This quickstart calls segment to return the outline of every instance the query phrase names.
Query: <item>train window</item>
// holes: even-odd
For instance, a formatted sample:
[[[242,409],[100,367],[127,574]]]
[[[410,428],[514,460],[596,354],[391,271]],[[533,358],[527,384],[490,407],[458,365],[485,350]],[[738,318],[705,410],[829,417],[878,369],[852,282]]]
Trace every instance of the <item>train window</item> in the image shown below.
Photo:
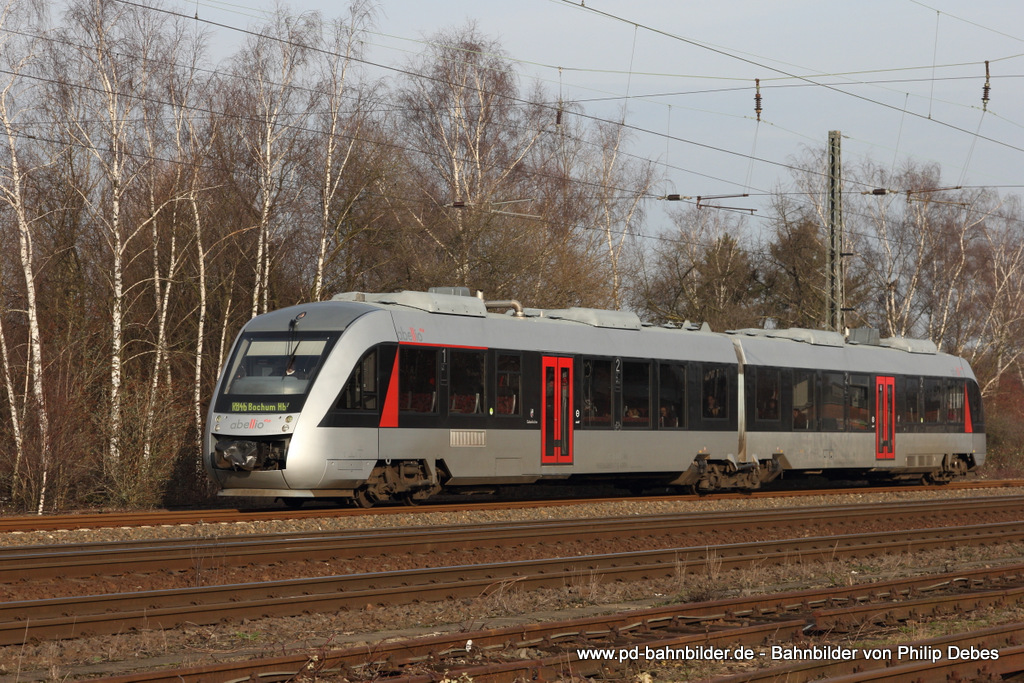
[[[820,427],[821,431],[845,431],[844,407],[845,403],[844,396],[844,377],[843,373],[825,372],[822,375],[821,405],[822,404]]]
[[[330,345],[330,338],[304,336],[295,338],[245,337],[239,342],[228,375],[231,379],[225,385],[224,393],[231,395],[271,395],[304,394],[309,390],[309,385]]]
[[[724,420],[729,418],[729,376],[725,367],[715,367],[704,364],[702,368],[702,414],[705,419],[714,420]]]
[[[793,430],[811,430],[815,428],[816,419],[815,388],[815,372],[808,370],[796,370],[794,376],[794,382],[792,390],[793,420]]]
[[[452,350],[450,368],[450,403],[449,408],[451,413],[472,414],[483,414],[483,407],[487,403],[484,383],[485,373],[485,351],[478,351]]]
[[[924,378],[924,390],[923,394],[924,402],[923,422],[931,424],[937,424],[943,421],[942,411],[944,402],[944,393],[943,380],[935,378]]]
[[[336,405],[336,409],[347,410],[376,410],[378,406],[377,373],[377,349],[375,348],[367,352],[358,362],[350,375],[343,388]]]
[[[679,364],[661,364],[659,372],[659,420],[658,427],[663,428],[675,428],[686,427],[685,418],[686,366]]]
[[[984,417],[983,406],[981,400],[980,388],[976,382],[972,380],[968,380],[967,385],[968,407],[973,429],[975,431],[982,431],[984,423]]]
[[[780,421],[780,407],[779,402],[781,386],[780,371],[772,368],[758,367],[754,369],[755,387],[755,401],[756,419],[760,421]]]
[[[651,424],[651,387],[650,362],[623,361],[622,386],[623,410],[622,423],[624,428],[649,428]]]
[[[952,423],[960,423],[964,422],[964,384],[963,380],[949,380],[947,385],[946,400],[946,421]]]
[[[583,384],[583,413],[582,425],[587,426],[611,426],[612,406],[612,385],[613,377],[611,360],[594,359],[586,358],[583,364],[584,373]]]
[[[897,390],[897,421],[906,424],[916,424],[923,421],[921,410],[921,377],[906,377],[903,381],[903,397]],[[897,378],[897,388],[899,389],[900,382]]]
[[[848,396],[849,400],[849,430],[854,431],[873,431],[874,427],[872,405],[874,394],[871,388],[870,376],[864,375],[850,375]]]
[[[517,354],[504,354],[498,353],[497,360],[496,415],[521,415],[521,356]]]
[[[422,413],[432,413],[437,411],[437,350],[433,348],[424,348],[402,345],[399,350],[399,410]]]

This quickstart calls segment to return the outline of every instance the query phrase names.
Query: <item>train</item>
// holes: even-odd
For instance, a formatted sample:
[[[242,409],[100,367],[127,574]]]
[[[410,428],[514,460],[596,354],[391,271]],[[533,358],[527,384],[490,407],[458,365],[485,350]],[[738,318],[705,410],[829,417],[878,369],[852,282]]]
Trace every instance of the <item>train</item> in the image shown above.
[[[585,308],[531,309],[514,300],[488,301],[461,288],[433,288],[428,291],[352,292],[255,316],[238,333],[211,400],[205,437],[204,465],[222,495],[280,499],[289,507],[327,498],[367,507],[386,500],[416,504],[440,493],[520,490],[527,485],[613,486],[635,491],[657,488],[698,492],[756,489],[785,476],[810,475],[873,482],[949,482],[983,465],[985,456],[984,412],[978,382],[965,359],[939,351],[931,341],[880,337],[876,330],[744,329],[713,333],[706,324],[646,324],[633,312]]]

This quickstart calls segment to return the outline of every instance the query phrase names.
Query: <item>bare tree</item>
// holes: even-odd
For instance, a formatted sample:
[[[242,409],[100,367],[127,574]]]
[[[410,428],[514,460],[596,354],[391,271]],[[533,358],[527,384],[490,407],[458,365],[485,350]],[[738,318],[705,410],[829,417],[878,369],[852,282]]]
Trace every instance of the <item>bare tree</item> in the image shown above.
[[[108,485],[121,494],[140,487],[121,465],[126,440],[125,403],[145,396],[125,391],[124,384],[131,355],[127,353],[131,339],[126,333],[135,291],[148,279],[129,269],[139,254],[138,240],[158,219],[168,200],[155,200],[150,191],[154,171],[157,119],[152,113],[154,80],[164,57],[161,53],[161,16],[143,8],[107,0],[77,0],[69,5],[59,45],[70,53],[54,54],[52,62],[58,72],[51,89],[49,103],[62,128],[60,133],[72,148],[86,151],[95,171],[94,183],[74,185],[110,260],[103,271],[109,287],[110,358],[104,467]],[[159,281],[160,273],[150,273]],[[134,420],[127,427],[134,430]]]
[[[426,56],[396,94],[403,113],[401,124],[408,133],[415,165],[414,178],[418,202],[405,202],[395,211],[403,211],[442,265],[438,270],[450,272],[455,284],[470,285],[487,270],[488,258],[499,252],[508,225],[523,225],[504,220],[524,210],[534,198],[519,195],[518,177],[524,172],[525,159],[542,134],[542,127],[535,118],[536,108],[521,100],[514,72],[496,43],[481,36],[473,25],[460,31],[439,34],[432,39]]]
[[[169,360],[168,328],[172,289],[182,263],[182,252],[178,243],[178,207],[184,170],[181,164],[159,163],[166,146],[163,138],[166,109],[164,98],[183,40],[181,33],[167,35],[156,29],[148,41],[146,58],[155,64],[145,103],[140,108],[143,121],[142,131],[145,154],[151,160],[140,180],[145,187],[148,221],[150,228],[150,249],[152,268],[153,319],[147,328],[155,328],[148,394],[143,405],[144,418],[141,438],[142,468],[153,468],[154,431],[162,383],[168,391],[171,383]],[[168,207],[172,215],[163,219],[158,215]]]
[[[282,201],[299,190],[292,178],[295,160],[295,148],[299,141],[296,130],[306,125],[315,100],[315,92],[306,87],[302,79],[321,25],[318,13],[307,13],[295,18],[280,6],[267,24],[250,38],[234,60],[232,77],[239,85],[232,101],[225,104],[232,113],[235,138],[247,151],[250,164],[243,172],[243,183],[251,194],[256,220],[256,248],[251,305],[251,316],[269,310],[269,293],[274,239]]]
[[[710,209],[693,207],[673,214],[678,230],[664,234],[654,254],[653,262],[644,273],[641,283],[642,289],[634,306],[655,322],[681,323],[685,320],[707,322],[714,330],[759,326],[762,316],[760,308],[760,287],[755,266],[748,252],[735,236],[744,234],[742,220],[736,214]]]
[[[170,74],[166,84],[167,97],[171,107],[176,174],[175,186],[179,192],[191,223],[196,269],[196,288],[198,296],[195,313],[195,333],[192,357],[193,371],[193,385],[191,395],[191,410],[194,430],[193,437],[196,448],[195,470],[198,475],[202,470],[204,366],[206,329],[208,310],[208,293],[207,261],[209,257],[205,236],[204,193],[202,182],[203,161],[209,157],[210,151],[219,133],[218,126],[213,122],[203,129],[197,122],[197,113],[205,102],[200,89],[204,85],[199,78],[199,71],[206,58],[205,36],[201,34],[189,35],[180,32],[173,44],[177,49],[179,67]]]
[[[824,278],[825,266],[825,249],[816,217],[808,211],[806,205],[797,205],[782,194],[773,203],[771,242],[762,250],[760,276],[765,292],[766,317],[773,319],[778,327],[794,327],[813,328],[820,325],[825,304]]]
[[[53,97],[55,107],[67,125],[65,132],[74,143],[90,151],[101,168],[107,184],[103,196],[83,196],[102,227],[112,261],[109,274],[111,290],[111,342],[106,470],[113,471],[121,457],[124,310],[125,306],[124,265],[126,244],[138,234],[138,230],[126,229],[123,224],[122,205],[133,172],[129,169],[128,127],[133,111],[133,101],[123,93],[132,88],[134,75],[115,50],[119,37],[114,33],[117,22],[125,19],[116,11],[124,9],[112,2],[82,2],[70,7],[67,15],[73,24],[66,29],[67,45],[77,46],[77,62],[82,74],[67,73]],[[76,83],[96,81],[98,96],[89,103],[75,91]],[[88,116],[72,109],[76,104],[88,110]]]
[[[978,258],[973,260],[969,278],[977,286],[975,304],[966,316],[970,322],[971,338],[962,344],[961,352],[968,357],[978,376],[985,397],[993,397],[999,392],[1001,380],[1009,373],[1020,374],[1024,355],[1024,280],[1024,241],[1019,228],[1022,212],[1018,199],[989,204],[984,222],[976,227],[984,246]]]
[[[580,116],[582,109],[579,105],[560,101],[552,105],[541,105],[540,119],[546,122],[545,133],[531,150],[529,161],[530,194],[538,199],[531,205],[544,226],[529,232],[527,246],[534,250],[528,269],[521,276],[521,289],[511,294],[517,297],[529,295],[529,300],[539,306],[612,306],[610,265],[599,222],[601,207],[599,197],[601,188],[594,179],[594,169],[600,165],[602,147],[597,143],[590,119]],[[537,88],[530,98],[542,104],[551,98]]]
[[[10,357],[2,315],[0,315],[0,368],[3,378],[8,410],[10,414],[11,431],[15,449],[9,491],[12,501],[20,504],[23,494],[22,469],[24,465],[26,447],[23,432],[23,419],[20,400],[12,378],[12,362]]]
[[[0,12],[0,54],[10,76],[0,92],[0,118],[7,148],[6,163],[0,164],[0,198],[11,209],[18,238],[20,264],[25,286],[25,302],[28,327],[28,375],[31,386],[39,437],[39,455],[40,477],[36,512],[41,514],[45,508],[50,464],[51,440],[44,377],[45,363],[37,297],[35,248],[33,240],[34,218],[26,203],[25,188],[26,170],[22,168],[20,141],[23,134],[18,122],[30,104],[31,95],[24,86],[21,73],[35,57],[37,40],[32,38],[18,39],[20,22],[30,22],[39,15],[42,9],[29,3],[8,2]],[[0,336],[0,343],[3,347],[4,373],[11,404],[19,464],[23,454],[23,440],[17,425],[18,421],[10,388],[9,363],[5,339]]]
[[[981,244],[979,227],[985,216],[985,198],[941,190],[941,179],[938,167],[908,165],[895,175],[869,163],[857,170],[865,183],[887,189],[888,194],[867,196],[849,204],[854,216],[867,218],[854,221],[853,233],[860,243],[857,251],[864,255],[863,266],[873,292],[874,310],[864,311],[887,334],[906,336],[926,336],[955,353],[974,335],[960,324],[968,319],[968,313],[977,297],[976,287],[972,274]]]
[[[372,182],[372,177],[364,176],[352,183],[353,174],[348,172],[367,117],[363,110],[363,95],[358,86],[352,87],[349,81],[354,59],[361,56],[361,33],[373,20],[373,8],[361,1],[349,6],[347,20],[334,20],[326,28],[317,57],[321,75],[316,88],[323,96],[323,111],[318,117],[320,140],[310,150],[317,158],[320,171],[319,194],[319,235],[312,291],[313,301],[324,297],[325,267],[333,255],[345,246],[358,230],[351,231],[344,229],[352,224],[352,212],[359,198]]]
[[[599,151],[595,158],[595,173],[583,176],[594,179],[595,228],[602,236],[604,252],[610,269],[611,281],[611,305],[617,309],[623,305],[623,294],[624,278],[621,264],[624,251],[644,217],[644,200],[650,199],[648,194],[655,181],[653,165],[625,159],[623,153],[625,127],[620,123],[599,122],[596,127],[596,145]]]

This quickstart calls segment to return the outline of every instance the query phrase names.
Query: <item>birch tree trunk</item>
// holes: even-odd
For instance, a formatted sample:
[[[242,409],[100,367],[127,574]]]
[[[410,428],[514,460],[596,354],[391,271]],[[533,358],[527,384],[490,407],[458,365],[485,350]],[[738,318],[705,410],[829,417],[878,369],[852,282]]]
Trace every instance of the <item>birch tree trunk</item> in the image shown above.
[[[38,445],[40,476],[36,511],[40,514],[44,511],[47,500],[47,483],[50,472],[50,430],[44,379],[45,364],[37,298],[36,271],[32,224],[24,193],[25,175],[19,159],[19,140],[21,132],[14,123],[18,113],[14,100],[14,91],[22,70],[34,57],[34,44],[29,42],[19,45],[20,59],[11,64],[11,78],[0,93],[0,117],[7,143],[8,159],[2,171],[3,177],[0,192],[4,203],[9,206],[14,217],[18,239],[20,264],[25,286],[25,302],[28,327],[28,373],[39,437]],[[0,339],[3,345],[5,380],[10,381],[6,341]],[[18,464],[23,454],[23,439],[20,431],[16,431]],[[0,28],[6,28],[11,9],[10,3],[0,16]],[[10,63],[8,51],[13,46],[5,39],[3,47],[5,62]],[[18,423],[17,415],[12,410],[12,423]]]
[[[12,436],[15,448],[15,454],[10,489],[11,500],[17,504],[22,502],[23,490],[22,468],[25,457],[25,451],[24,438],[22,432],[22,420],[18,397],[11,375],[11,366],[6,338],[3,323],[3,316],[0,316],[0,360],[10,417]]]
[[[322,171],[320,194],[320,227],[312,295],[314,302],[324,297],[324,279],[330,243],[340,241],[339,226],[344,223],[352,207],[351,200],[339,212],[336,205],[348,165],[360,132],[360,116],[358,111],[345,118],[343,113],[347,87],[347,76],[353,57],[358,56],[357,42],[360,32],[370,20],[370,11],[357,2],[349,8],[350,22],[335,22],[331,28],[331,33],[319,54],[323,56],[321,82],[318,88],[323,93],[326,112],[323,116],[323,142],[313,150],[322,149],[320,164]]]
[[[191,394],[191,414],[193,421],[192,440],[196,447],[195,473],[200,477],[203,469],[203,374],[207,317],[208,313],[207,252],[204,230],[204,212],[201,183],[201,162],[209,153],[218,137],[219,126],[212,121],[204,131],[199,131],[197,124],[196,91],[201,85],[197,76],[207,56],[202,35],[185,36],[180,34],[175,44],[182,66],[171,78],[168,89],[172,112],[175,152],[178,165],[176,185],[181,187],[182,199],[186,207],[193,241],[197,275],[198,305],[195,315],[196,330],[192,357],[193,371],[193,386]]]
[[[253,317],[269,309],[269,289],[273,258],[274,224],[296,140],[294,124],[306,122],[315,100],[312,89],[302,88],[299,80],[309,59],[310,49],[320,25],[318,15],[306,14],[297,18],[288,16],[284,11],[279,11],[264,30],[248,42],[239,55],[235,71],[243,85],[241,97],[253,107],[251,115],[239,123],[237,130],[238,139],[248,152],[253,166],[250,181],[254,190],[257,242],[250,313]]]
[[[607,123],[599,126],[597,131],[600,154],[596,171],[599,179],[596,199],[598,215],[597,224],[603,237],[605,252],[611,275],[611,304],[616,309],[622,308],[624,297],[623,272],[621,262],[624,250],[638,223],[642,223],[644,214],[642,200],[646,198],[654,182],[653,167],[649,164],[640,165],[620,162],[619,156],[623,140],[624,130],[621,124]]]
[[[141,111],[156,63],[152,61],[155,37],[162,28],[151,23],[152,14],[145,9],[108,0],[73,0],[68,7],[62,45],[68,46],[71,52],[61,66],[70,70],[66,78],[91,83],[91,88],[82,92],[59,81],[54,97],[60,123],[72,145],[86,150],[96,165],[99,182],[95,187],[77,187],[108,252],[110,366],[105,426],[106,442],[103,470],[108,483],[126,482],[122,463],[125,433],[124,428],[125,326],[128,309],[127,289],[135,283],[126,282],[126,270],[132,258],[133,240],[155,220],[154,212],[133,224],[126,211],[130,192],[139,186],[138,180],[154,160],[146,154],[135,154],[137,141],[146,135],[138,129]]]

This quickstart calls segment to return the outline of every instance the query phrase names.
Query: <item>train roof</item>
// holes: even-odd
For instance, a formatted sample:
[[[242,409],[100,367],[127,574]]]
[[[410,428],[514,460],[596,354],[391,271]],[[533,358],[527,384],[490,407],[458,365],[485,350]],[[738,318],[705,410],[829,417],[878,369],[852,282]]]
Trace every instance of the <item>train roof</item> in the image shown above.
[[[959,358],[943,353],[930,341],[898,337],[881,339],[875,330],[854,330],[848,337],[832,331],[793,328],[783,329],[743,329],[714,333],[706,324],[654,325],[644,323],[635,313],[576,307],[552,310],[524,308],[516,301],[487,302],[463,289],[448,289],[443,291],[378,293],[350,292],[337,295],[332,301],[390,310],[398,327],[425,313],[438,315],[446,319],[444,327],[456,334],[465,329],[467,338],[473,338],[469,330],[500,328],[492,337],[478,339],[482,345],[499,346],[517,341],[556,351],[562,345],[576,353],[610,353],[611,336],[623,332],[639,333],[635,341],[629,342],[630,353],[639,357],[674,357],[683,347],[688,357],[713,361],[734,358],[733,340],[739,340],[749,364],[815,368],[853,369],[869,365],[881,371],[905,372],[910,364],[924,374],[970,373],[969,368]],[[509,325],[479,325],[484,321],[507,320]],[[524,327],[514,325],[513,319],[530,322]],[[593,334],[573,333],[590,328]],[[621,349],[621,340],[613,346]]]

